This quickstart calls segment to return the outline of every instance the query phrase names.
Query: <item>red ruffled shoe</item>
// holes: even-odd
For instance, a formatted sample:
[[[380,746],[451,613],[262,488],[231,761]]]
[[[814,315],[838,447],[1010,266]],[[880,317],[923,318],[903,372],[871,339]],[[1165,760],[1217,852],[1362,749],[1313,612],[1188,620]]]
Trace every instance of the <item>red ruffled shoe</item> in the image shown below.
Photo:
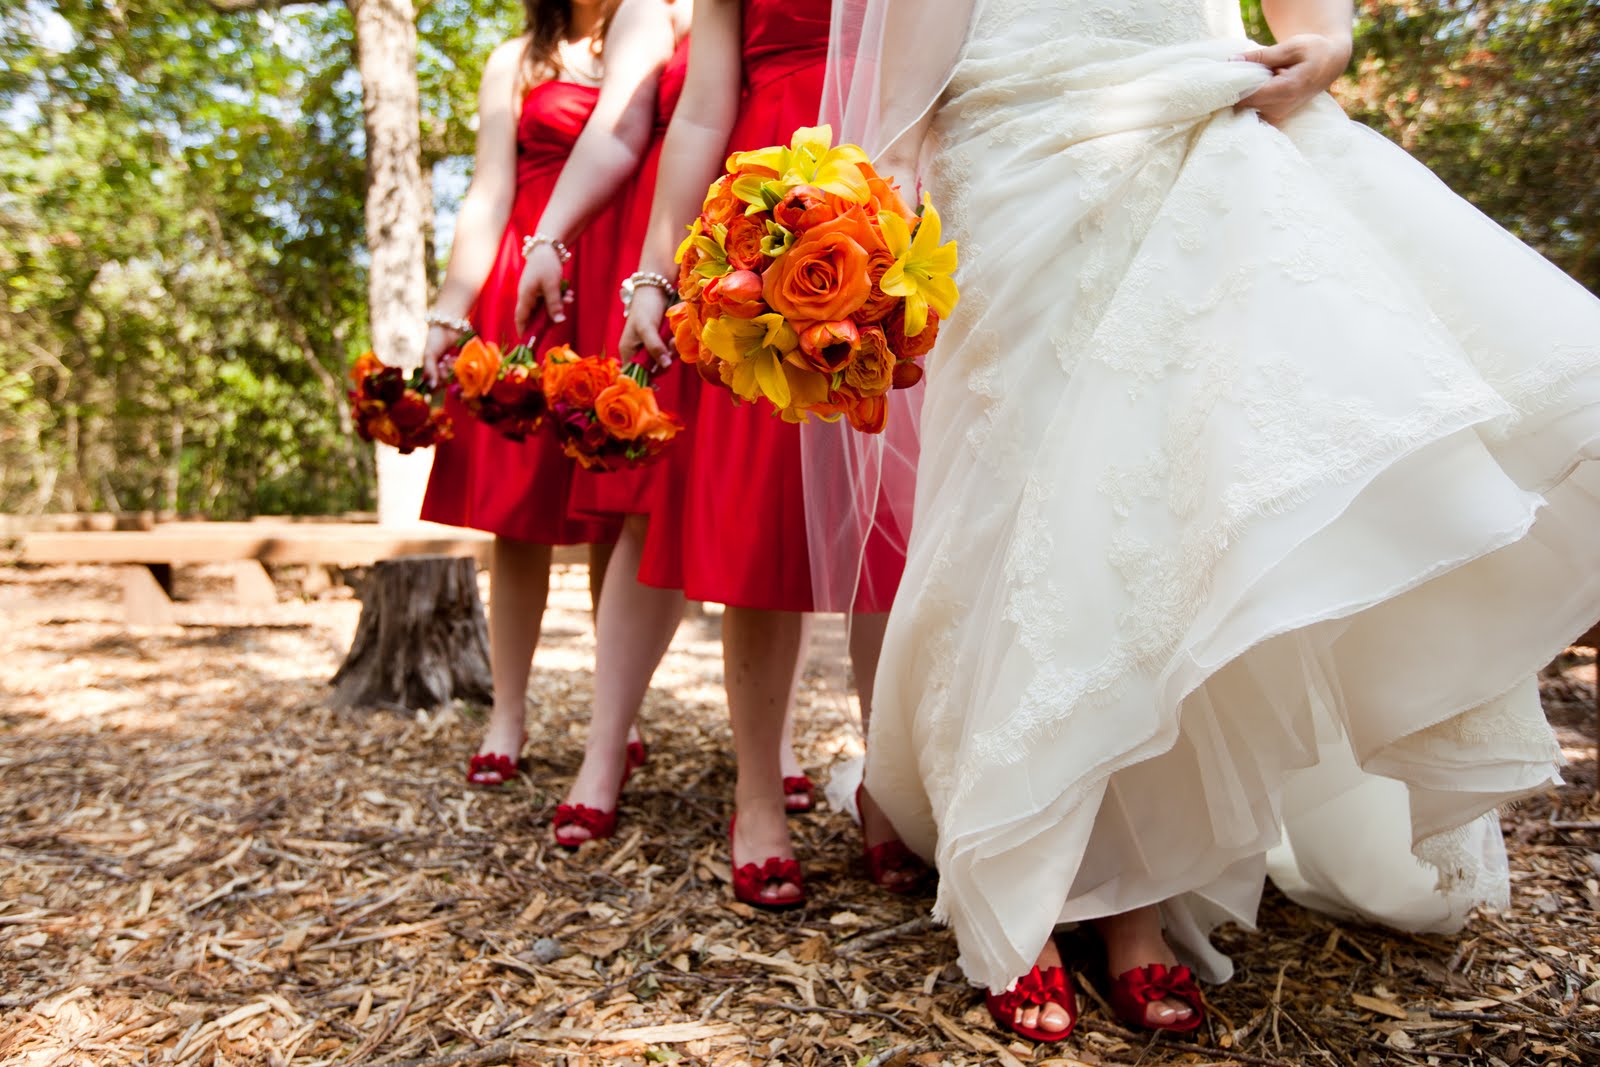
[[[869,846],[865,845],[865,828],[863,819],[863,858],[871,881],[881,889],[896,894],[910,894],[920,889],[931,872],[924,862],[897,837]],[[858,813],[862,810],[861,800],[864,790],[864,785],[858,787],[856,798]]]
[[[991,1015],[1000,1026],[1023,1037],[1039,1042],[1053,1043],[1066,1039],[1072,1032],[1078,1020],[1078,1009],[1073,985],[1064,968],[1059,966],[1042,970],[1037,966],[1018,980],[1010,991],[1001,994],[987,993],[986,1005]],[[1069,1018],[1068,1026],[1060,1031],[1046,1031],[1018,1024],[1014,1020],[1018,1009],[1036,1005],[1041,1007],[1052,1003],[1064,1009]]]
[[[730,822],[729,832],[730,858],[734,896],[742,903],[770,910],[785,910],[803,905],[807,899],[802,868],[797,860],[771,857],[760,864],[752,863],[737,867],[733,855],[735,816]],[[772,883],[793,884],[799,889],[799,895],[791,900],[774,901],[763,898],[760,892]]]
[[[633,740],[626,743],[626,765],[629,773],[640,770],[646,763],[648,759],[648,754],[645,744],[642,740]]]
[[[550,819],[553,841],[560,847],[575,851],[587,842],[610,838],[615,834],[618,818],[618,805],[607,811],[583,805],[560,804]],[[642,754],[643,743],[629,741],[622,779],[619,785],[619,803],[621,789],[625,788],[635,770],[643,761],[643,756],[635,756],[635,745]],[[567,827],[580,827],[588,831],[590,836],[582,841],[562,841],[560,831]]]
[[[1118,1018],[1128,1025],[1145,1029],[1189,1032],[1199,1028],[1204,1019],[1204,1000],[1189,968],[1182,966],[1169,968],[1161,963],[1130,970],[1114,979],[1110,989],[1109,1003]],[[1152,1023],[1147,1021],[1147,1008],[1153,1003],[1169,998],[1187,1003],[1192,1012],[1188,1018],[1167,1023]]]
[[[498,753],[477,753],[470,758],[466,779],[469,785],[484,788],[497,788],[506,784],[521,772],[520,752],[526,740],[525,733],[518,744],[516,753],[509,755]]]
[[[782,782],[785,799],[786,811],[791,814],[810,812],[814,807],[815,785],[807,775],[783,777]]]

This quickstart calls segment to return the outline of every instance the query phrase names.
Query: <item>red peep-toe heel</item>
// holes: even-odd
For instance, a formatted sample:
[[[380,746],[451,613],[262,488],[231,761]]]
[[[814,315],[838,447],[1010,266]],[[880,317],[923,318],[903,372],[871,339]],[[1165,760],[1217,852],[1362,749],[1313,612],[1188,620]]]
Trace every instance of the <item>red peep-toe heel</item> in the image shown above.
[[[643,756],[636,757],[634,750],[637,745],[640,753],[644,752],[642,742],[629,742],[622,779],[618,788],[618,802],[609,810],[603,810],[583,805],[560,804],[551,817],[551,831],[554,842],[560,847],[574,851],[586,843],[610,838],[615,834],[620,804],[620,792],[628,783],[638,765],[643,762]],[[570,826],[580,827],[588,831],[590,836],[583,841],[563,841],[559,835],[560,830]]]
[[[909,894],[920,888],[930,872],[926,864],[896,836],[872,846],[867,845],[865,839],[865,820],[862,816],[863,858],[870,880],[881,889],[896,894]],[[862,811],[863,784],[857,788],[856,803],[858,814]],[[910,877],[893,878],[897,875]]]
[[[1204,1000],[1189,968],[1182,966],[1168,968],[1162,963],[1131,969],[1114,979],[1110,988],[1109,1004],[1120,1020],[1131,1026],[1152,1030],[1190,1032],[1200,1027],[1205,1017]],[[1184,1002],[1192,1009],[1188,1018],[1167,1023],[1152,1023],[1147,1020],[1147,1008],[1152,1004],[1168,998]]]
[[[510,755],[499,753],[477,753],[470,758],[466,778],[469,785],[482,788],[498,788],[508,783],[521,772],[520,752],[526,740],[525,733],[517,745],[517,751]]]
[[[1078,1009],[1073,985],[1064,968],[1059,966],[1042,970],[1036,965],[1028,974],[1019,979],[1011,990],[1000,994],[986,993],[986,1005],[993,1019],[1003,1028],[1031,1040],[1050,1043],[1062,1041],[1071,1034],[1078,1020]],[[1022,1025],[1014,1021],[1017,1009],[1036,1005],[1042,1007],[1053,1003],[1065,1010],[1069,1018],[1068,1026],[1060,1031],[1047,1031]]]
[[[733,855],[736,814],[729,824],[730,863],[734,895],[742,903],[770,910],[787,910],[804,904],[807,898],[802,867],[797,860],[770,856],[762,864],[750,863],[739,867]],[[770,900],[762,897],[761,892],[769,883],[793,883],[799,890],[798,896],[789,900]]]
[[[782,779],[786,811],[791,814],[805,813],[813,810],[815,787],[811,779],[803,774],[796,776],[787,776]]]

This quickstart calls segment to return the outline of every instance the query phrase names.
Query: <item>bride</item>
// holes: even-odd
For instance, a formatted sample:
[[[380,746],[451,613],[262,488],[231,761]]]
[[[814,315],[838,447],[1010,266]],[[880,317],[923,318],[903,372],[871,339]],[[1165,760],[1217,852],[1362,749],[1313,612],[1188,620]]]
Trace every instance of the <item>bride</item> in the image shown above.
[[[986,0],[941,2],[937,21],[912,0],[837,0],[828,113],[905,185],[926,184],[960,245],[962,301],[929,359],[910,557],[883,646],[866,783],[904,836],[942,874],[935,914],[956,929],[962,965],[1002,1025],[1046,1041],[1067,1035],[1077,1007],[1051,933],[1059,923],[1092,922],[1106,941],[1112,1006],[1130,1024],[1181,1030],[1200,1026],[1204,1002],[1169,941],[1209,980],[1229,973],[1205,935],[1220,921],[1252,922],[1271,851],[1275,877],[1310,903],[1417,927],[1458,928],[1468,907],[1505,893],[1495,807],[1555,781],[1560,758],[1531,678],[1600,612],[1600,472],[1584,461],[1600,454],[1600,302],[1460,200],[1397,148],[1347,119],[1325,92],[1350,57],[1349,0],[1265,0],[1276,47],[1245,40],[1236,0]]]

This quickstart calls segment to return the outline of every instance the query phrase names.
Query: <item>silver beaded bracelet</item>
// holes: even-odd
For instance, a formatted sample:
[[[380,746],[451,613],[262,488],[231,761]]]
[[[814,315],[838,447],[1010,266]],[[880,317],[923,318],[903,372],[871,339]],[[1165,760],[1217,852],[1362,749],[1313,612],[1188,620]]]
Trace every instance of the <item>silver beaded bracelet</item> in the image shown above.
[[[673,282],[662,274],[649,271],[637,271],[623,281],[620,288],[620,297],[625,313],[631,311],[631,305],[637,289],[641,287],[652,287],[660,289],[667,295],[669,302],[678,295]]]
[[[459,333],[466,333],[473,332],[473,324],[467,318],[452,318],[444,316],[436,312],[429,312],[424,320],[428,326],[438,326],[453,330]]]
[[[542,245],[548,244],[555,250],[560,260],[564,264],[572,260],[572,255],[569,249],[561,240],[545,234],[535,233],[524,238],[522,245],[522,251],[525,259],[531,256],[533,250]]]

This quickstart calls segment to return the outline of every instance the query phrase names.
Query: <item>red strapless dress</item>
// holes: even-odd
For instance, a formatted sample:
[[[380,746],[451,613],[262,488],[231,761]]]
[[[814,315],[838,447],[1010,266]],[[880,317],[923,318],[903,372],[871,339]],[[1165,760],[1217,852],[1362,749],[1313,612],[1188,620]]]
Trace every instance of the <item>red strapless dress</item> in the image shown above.
[[[556,545],[611,541],[616,537],[616,523],[570,513],[569,502],[575,464],[565,456],[548,428],[518,444],[477,422],[456,401],[449,401],[457,436],[437,448],[421,515],[426,520],[482,530],[513,539]],[[550,80],[533,88],[524,100],[517,131],[517,173],[514,205],[493,266],[469,318],[482,338],[505,346],[518,340],[513,326],[517,284],[523,267],[522,242],[534,230],[563,167],[599,96],[595,87]],[[575,300],[563,325],[554,328],[538,323],[540,350],[559,344],[583,345],[586,322],[602,321],[615,294],[583,283],[585,264],[599,259],[608,264],[617,236],[617,214],[610,211],[593,220],[572,245]]]
[[[662,408],[682,417],[686,426],[657,462],[638,469],[600,474],[579,471],[573,483],[572,511],[602,518],[631,514],[662,515],[667,521],[651,521],[645,547],[646,557],[656,561],[650,584],[671,588],[682,588],[682,508],[673,502],[682,500],[690,477],[693,433],[702,382],[692,370],[675,363],[653,382]],[[626,319],[616,295],[623,280],[636,270],[650,217],[660,154],[665,133],[682,90],[687,67],[689,42],[687,36],[679,45],[658,82],[656,125],[651,143],[630,186],[617,200],[619,219],[617,253],[610,276],[601,283],[610,300],[603,335],[595,350],[614,350]]]
[[[767,610],[812,611],[814,605],[807,534],[799,429],[776,418],[767,402],[737,403],[729,391],[694,378],[700,389],[684,492],[653,514],[651,529],[673,523],[673,536],[646,547],[639,578],[648,584],[675,588],[680,568],[684,592],[692,599]],[[743,0],[743,100],[728,145],[729,153],[788,143],[797,128],[817,124],[831,18],[831,0]],[[867,572],[856,607],[859,611],[888,611],[904,565],[904,555],[890,546],[899,537],[880,537],[867,547]]]

